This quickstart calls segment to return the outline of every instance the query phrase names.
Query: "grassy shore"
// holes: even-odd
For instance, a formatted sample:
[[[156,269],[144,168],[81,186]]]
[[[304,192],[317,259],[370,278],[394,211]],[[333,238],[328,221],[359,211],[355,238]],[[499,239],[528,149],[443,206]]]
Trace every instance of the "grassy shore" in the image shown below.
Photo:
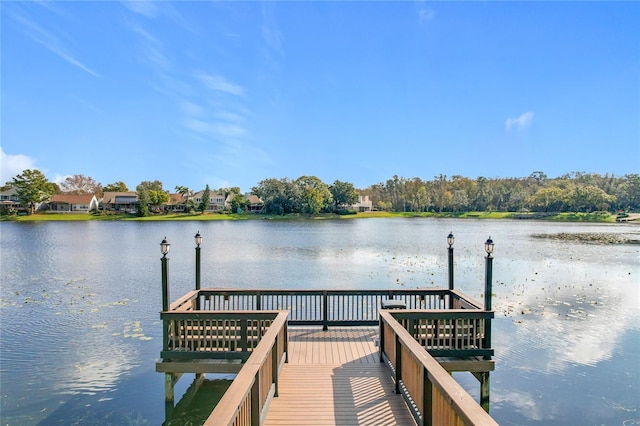
[[[431,212],[423,213],[366,212],[347,215],[327,214],[309,215],[292,214],[288,215],[244,214],[197,213],[193,214],[183,213],[176,213],[139,217],[129,214],[119,214],[53,213],[42,213],[25,216],[0,216],[0,221],[26,222],[47,221],[115,221],[198,221],[221,220],[348,220],[362,218],[415,218],[420,217],[443,218],[478,219],[507,219],[576,222],[616,222],[616,215],[601,212],[593,213],[562,213],[551,215],[542,215],[534,213],[527,214],[504,212],[466,212],[454,213],[450,212],[436,213]]]

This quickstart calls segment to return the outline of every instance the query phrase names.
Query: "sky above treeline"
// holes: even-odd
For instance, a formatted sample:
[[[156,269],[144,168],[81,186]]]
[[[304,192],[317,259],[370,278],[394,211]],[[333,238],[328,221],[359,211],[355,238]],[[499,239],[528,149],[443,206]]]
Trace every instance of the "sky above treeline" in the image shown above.
[[[105,185],[122,180],[132,189],[142,181],[159,180],[171,191],[177,184],[199,190],[208,184],[213,188],[237,186],[247,192],[262,179],[316,176],[330,185],[335,180],[351,182],[359,189],[397,176],[430,180],[437,175],[476,177],[523,177],[540,170],[552,178],[573,171],[621,175],[640,172],[640,2],[435,2],[383,1],[311,2],[152,1],[1,2],[1,95],[0,184],[27,168],[38,168],[53,182],[81,173]]]

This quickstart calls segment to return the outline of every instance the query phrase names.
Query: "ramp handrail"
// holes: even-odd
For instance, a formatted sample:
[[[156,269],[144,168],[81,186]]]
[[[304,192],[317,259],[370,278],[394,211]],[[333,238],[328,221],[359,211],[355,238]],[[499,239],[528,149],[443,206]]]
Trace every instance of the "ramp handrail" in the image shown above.
[[[447,372],[409,333],[394,317],[389,311],[380,311],[380,354],[381,362],[387,361],[394,374],[396,391],[404,396],[418,424],[427,426],[436,425],[484,425],[489,426],[498,424],[482,408]]]
[[[262,424],[265,415],[271,398],[278,395],[278,379],[280,370],[284,362],[287,362],[287,342],[288,338],[287,323],[288,311],[280,311],[236,377],[204,424],[208,426],[245,426]]]

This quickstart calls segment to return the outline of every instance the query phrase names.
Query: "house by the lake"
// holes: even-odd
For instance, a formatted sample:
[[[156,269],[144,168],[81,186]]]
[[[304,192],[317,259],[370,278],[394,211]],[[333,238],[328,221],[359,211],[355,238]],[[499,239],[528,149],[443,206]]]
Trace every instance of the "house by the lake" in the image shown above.
[[[372,211],[372,202],[369,197],[368,195],[360,195],[356,204],[352,205],[350,208],[358,212],[367,212]]]
[[[48,204],[50,212],[64,212],[87,213],[98,209],[99,204],[95,196],[91,194],[54,194]]]
[[[4,191],[0,191],[0,211],[6,212],[16,210],[20,207],[20,202],[19,198],[17,194],[17,189],[14,187],[10,187]]]
[[[226,197],[222,194],[210,192],[209,201],[207,211],[214,211],[212,212],[227,210],[229,207],[232,196]],[[193,195],[193,199],[198,207],[202,201],[204,193],[204,190],[198,192]]]
[[[104,192],[101,204],[101,210],[125,213],[135,213],[138,205],[138,196],[136,192]]]

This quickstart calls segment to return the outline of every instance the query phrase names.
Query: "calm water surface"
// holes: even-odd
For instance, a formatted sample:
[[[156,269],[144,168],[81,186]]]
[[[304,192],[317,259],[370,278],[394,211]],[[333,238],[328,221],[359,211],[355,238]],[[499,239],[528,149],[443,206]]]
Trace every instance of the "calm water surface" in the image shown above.
[[[171,243],[170,264],[171,298],[175,299],[194,287],[194,234],[199,230],[203,236],[203,287],[360,289],[446,287],[446,234],[455,233],[456,287],[481,300],[484,275],[483,243],[490,235],[496,244],[494,266],[494,307],[496,314],[493,329],[496,369],[491,375],[491,415],[503,425],[625,425],[640,424],[640,247],[636,245],[602,245],[534,238],[533,234],[565,232],[607,232],[631,234],[640,240],[640,227],[631,225],[603,225],[477,220],[393,219],[366,219],[358,220],[290,222],[264,221],[229,222],[141,222],[0,223],[0,389],[1,393],[0,418],[3,425],[94,424],[161,424],[164,419],[164,376],[153,371],[161,348],[160,242],[165,235]],[[468,372],[454,375],[475,398],[480,391],[477,382]],[[184,392],[191,379],[182,378],[177,392]]]

